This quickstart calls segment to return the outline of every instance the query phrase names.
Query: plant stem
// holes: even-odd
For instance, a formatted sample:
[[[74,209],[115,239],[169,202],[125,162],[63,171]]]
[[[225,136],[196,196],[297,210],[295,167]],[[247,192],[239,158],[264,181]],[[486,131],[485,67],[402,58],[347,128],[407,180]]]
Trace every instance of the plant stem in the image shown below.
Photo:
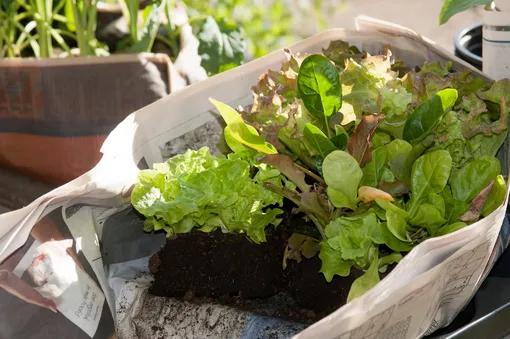
[[[300,170],[314,179],[318,182],[327,187],[327,186],[324,180],[319,176],[313,172],[295,163],[293,164]]]
[[[51,31],[48,29],[51,25],[51,14],[52,0],[36,0],[35,5],[35,9],[39,15],[33,15],[37,23],[37,28],[39,39],[40,54],[39,56],[43,58],[49,58],[52,54],[52,46]]]
[[[89,0],[89,5],[87,17],[86,39],[87,45],[87,49],[88,55],[95,55],[95,51],[93,47],[90,43],[95,39],[95,32],[97,24],[97,0]]]
[[[324,231],[323,227],[319,221],[314,215],[310,213],[306,213],[309,218],[313,221],[316,227],[321,235],[323,239],[323,240],[327,240],[327,238],[324,232]]]

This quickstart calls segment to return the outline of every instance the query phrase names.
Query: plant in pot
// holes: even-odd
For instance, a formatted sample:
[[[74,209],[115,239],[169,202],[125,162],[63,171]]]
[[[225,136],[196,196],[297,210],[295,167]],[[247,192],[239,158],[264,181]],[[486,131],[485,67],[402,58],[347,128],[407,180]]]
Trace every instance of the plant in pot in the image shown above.
[[[219,302],[238,304],[247,299],[270,297],[282,293],[292,296],[290,301],[279,305],[278,314],[303,321],[314,321],[363,294],[377,284],[406,253],[425,240],[455,232],[489,214],[504,201],[506,189],[499,162],[494,156],[506,138],[508,118],[507,102],[508,82],[486,83],[468,71],[453,73],[451,64],[425,64],[420,68],[408,68],[400,62],[394,63],[389,53],[371,56],[342,41],[333,41],[323,52],[300,57],[289,53],[281,68],[262,74],[253,88],[253,104],[236,110],[221,102],[210,99],[226,123],[223,136],[228,147],[223,154],[213,154],[206,148],[187,151],[140,172],[130,199],[134,208],[144,216],[144,231],[164,231],[168,237],[166,246],[150,260],[150,268],[156,278],[149,292],[160,296],[192,298],[214,298]],[[295,308],[304,308],[314,312],[295,315]]]
[[[132,0],[108,1],[106,6],[98,0],[12,0],[3,2],[0,6],[0,58],[3,81],[7,84],[17,84],[5,86],[6,105],[1,106],[2,125],[4,129],[0,135],[0,164],[53,184],[61,184],[73,179],[95,165],[101,156],[99,150],[109,131],[128,114],[191,82],[198,81],[242,63],[246,52],[246,45],[240,25],[248,25],[247,32],[251,54],[256,57],[276,48],[282,37],[294,36],[289,9],[278,2],[272,2],[270,6],[255,6],[248,2],[219,1],[217,7],[206,6],[203,1],[185,1],[185,5],[171,1],[142,1]],[[124,25],[118,34],[102,34],[116,24],[115,20],[123,20]],[[116,4],[120,12],[110,11],[107,17],[104,9]],[[320,13],[321,1],[315,1],[314,13]],[[253,14],[249,18],[233,8]],[[34,160],[38,157],[44,158],[43,163]],[[236,20],[226,19],[235,13]],[[155,52],[164,54],[150,55],[145,52]],[[93,56],[108,56],[108,58],[90,58]],[[61,165],[62,159],[66,159],[66,166]],[[268,24],[273,28],[265,33]],[[102,11],[96,12],[100,2]],[[63,58],[68,56],[80,56],[76,58]],[[97,29],[99,18],[101,28]]]
[[[0,69],[4,100],[0,108],[0,165],[13,169],[53,184],[63,184],[92,168],[101,158],[99,150],[108,133],[128,114],[186,85],[185,79],[177,72],[167,54],[150,54],[157,38],[167,44],[172,51],[172,58],[176,58],[181,50],[191,45],[189,34],[183,39],[180,34],[183,26],[188,24],[185,9],[164,0],[146,4],[139,9],[139,1],[124,0],[129,28],[127,39],[117,43],[121,47],[112,55],[107,45],[96,38],[97,12],[98,0],[11,0],[0,3]],[[219,60],[215,69],[208,69],[208,74],[212,75],[226,68],[222,66],[234,67],[243,61],[245,45],[240,29],[226,20],[207,17],[202,26],[211,33],[201,35],[202,59]],[[178,26],[170,22],[171,15],[185,17]],[[194,53],[200,67],[200,60],[195,47]],[[226,42],[219,46],[216,41]]]

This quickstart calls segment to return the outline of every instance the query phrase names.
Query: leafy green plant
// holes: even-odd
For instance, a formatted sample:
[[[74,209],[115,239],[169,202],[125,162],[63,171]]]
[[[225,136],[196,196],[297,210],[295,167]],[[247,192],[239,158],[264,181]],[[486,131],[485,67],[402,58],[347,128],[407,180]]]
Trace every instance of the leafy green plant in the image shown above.
[[[33,48],[38,49],[37,38],[25,32],[26,29],[29,33],[32,30],[31,26],[35,26],[35,21],[29,26],[23,27],[20,21],[26,18],[26,13],[18,13],[21,4],[14,0],[11,1],[5,1],[0,3],[0,57],[15,57],[21,55],[22,51],[30,44],[32,44]],[[18,32],[24,32],[20,35]]]
[[[97,8],[98,0],[65,0],[65,12],[67,20],[67,28],[76,35],[76,39],[81,56],[94,55],[108,55],[107,51],[99,44],[95,36],[97,21]]]
[[[445,23],[453,16],[470,8],[483,5],[484,6],[490,4],[493,0],[445,0],[441,10],[440,15],[439,21],[441,25]]]
[[[182,0],[188,6],[191,17],[210,16],[218,20],[224,18],[242,28],[247,42],[247,49],[252,57],[257,58],[284,46],[304,38],[310,34],[308,31],[299,31],[306,23],[315,22],[318,30],[322,30],[326,28],[327,19],[324,15],[324,4],[322,0],[299,2],[294,0],[286,1],[271,0],[262,2],[255,2],[251,0],[219,0],[215,1],[203,0]],[[300,7],[300,3],[304,3],[306,8]],[[333,8],[330,12],[334,12]]]
[[[244,160],[251,168],[251,180],[262,188],[294,203],[297,209],[311,220],[318,236],[312,242],[320,243],[321,271],[329,282],[336,276],[346,277],[354,270],[361,270],[365,273],[353,282],[348,300],[358,297],[379,282],[379,269],[399,260],[402,256],[427,239],[457,231],[494,211],[505,199],[506,187],[496,153],[503,143],[508,132],[508,110],[506,102],[510,92],[510,83],[506,80],[487,83],[473,77],[470,71],[451,72],[451,64],[426,64],[403,75],[393,70],[395,65],[387,55],[371,56],[360,53],[343,42],[335,41],[321,53],[303,57],[288,55],[280,70],[264,73],[253,88],[254,104],[248,108],[237,111],[227,105],[211,99],[227,124],[224,133],[225,139],[232,152],[228,153],[226,163]],[[179,210],[186,210],[189,201],[202,201],[196,198],[180,201],[167,194],[168,190],[184,183],[185,177],[152,177],[157,170],[174,167],[181,163],[177,156],[151,170],[141,171],[132,202],[138,210],[165,227],[176,228],[166,214],[172,204],[179,204]],[[211,193],[197,186],[195,194],[202,194],[209,202],[224,201],[222,190],[217,188]],[[212,208],[209,215],[200,214],[193,228],[198,228],[221,212]],[[244,226],[236,229],[256,242],[262,241],[262,233],[250,234],[249,219]],[[278,215],[272,215],[257,226],[260,233],[266,226],[280,222]],[[203,166],[203,160],[190,165],[186,162],[181,166]],[[270,200],[260,197],[255,199],[264,206]],[[218,177],[204,178],[199,179],[213,183]],[[223,180],[231,180],[228,174],[223,173]],[[213,224],[224,230],[222,222]],[[230,225],[226,231],[233,232],[234,228]],[[495,102],[500,102],[498,107],[490,106]]]
[[[161,22],[162,17],[168,9],[167,0],[153,3],[145,7],[140,16],[140,1],[136,0],[119,0],[125,18],[127,19],[129,28],[130,36],[128,40],[120,43],[124,46],[121,50],[127,51],[129,53],[150,52],[157,35]]]
[[[20,56],[22,51],[29,45],[36,57],[50,57],[53,53],[53,40],[64,51],[69,52],[70,49],[63,36],[70,35],[67,31],[54,27],[54,23],[64,23],[68,21],[65,16],[58,14],[64,5],[64,1],[42,0],[31,0],[27,2],[19,0],[12,0],[1,6],[0,15],[2,18],[2,26],[1,39],[3,47],[1,49],[6,51],[7,56]]]

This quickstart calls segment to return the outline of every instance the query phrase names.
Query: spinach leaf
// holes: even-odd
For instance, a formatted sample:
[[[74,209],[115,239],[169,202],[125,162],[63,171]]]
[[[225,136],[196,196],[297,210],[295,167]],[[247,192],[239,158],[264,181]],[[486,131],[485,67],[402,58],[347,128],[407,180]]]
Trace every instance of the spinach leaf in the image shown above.
[[[367,163],[363,169],[363,177],[361,183],[362,186],[367,186],[376,187],[380,182],[382,178],[383,172],[386,162],[387,156],[387,152],[386,147],[379,147],[372,152],[372,160],[368,163]]]
[[[402,241],[395,237],[388,228],[387,223],[381,223],[380,225],[381,229],[381,233],[385,243],[387,247],[388,247],[394,251],[399,252],[409,252],[412,248],[411,244]]]
[[[304,129],[303,134],[305,138],[309,141],[309,145],[323,158],[324,158],[330,153],[338,149],[335,146],[319,128],[310,123],[306,123]]]
[[[385,166],[382,170],[382,175],[380,183],[378,185],[384,184],[384,183],[388,184],[392,183],[397,182],[397,181],[394,175],[389,168],[390,167]],[[408,191],[408,190],[404,192],[405,193],[409,192]],[[382,187],[377,187],[380,188]]]
[[[503,176],[498,175],[487,200],[484,205],[482,211],[482,216],[487,216],[495,210],[504,202],[506,195],[506,185]]]
[[[433,127],[438,123],[447,110],[455,104],[458,95],[456,89],[445,89],[438,92],[432,97],[415,108],[407,120],[403,132],[403,139],[411,143],[415,143],[432,131]]]
[[[331,138],[331,141],[337,149],[344,150],[348,142],[348,137],[345,135],[347,134],[339,134],[341,135],[337,135]]]
[[[349,135],[341,125],[336,125],[334,126],[335,132],[335,136],[334,136],[330,139],[333,144],[340,150],[344,150],[347,144],[349,139]]]
[[[445,210],[446,208],[444,199],[439,194],[435,193],[432,193],[428,195],[428,203],[436,207],[442,217],[446,216],[445,215]]]
[[[387,163],[390,164],[393,158],[398,154],[408,154],[411,152],[412,148],[411,144],[410,144],[404,140],[400,139],[396,139],[387,144],[386,147],[388,156],[387,157]]]
[[[467,224],[463,222],[455,222],[455,223],[443,226],[438,229],[438,230],[432,235],[437,237],[452,233],[467,226]]]
[[[427,203],[419,205],[419,206],[415,214],[409,222],[411,225],[418,226],[425,228],[432,234],[436,230],[447,221],[442,217],[440,211],[434,206],[430,204]]]
[[[409,186],[410,186],[410,179],[411,175],[412,167],[415,162],[434,142],[434,136],[428,136],[421,142],[413,146],[410,152],[398,152],[390,162],[390,168],[395,177],[400,181]]]
[[[305,58],[301,64],[298,75],[297,82],[298,91],[305,107],[311,114],[319,118],[323,119],[325,128],[330,137],[329,119],[333,114],[337,113],[342,105],[342,88],[340,84],[339,75],[338,71],[331,61],[322,55],[314,54]]]
[[[376,149],[390,143],[391,139],[390,135],[384,132],[383,132],[377,131],[379,132],[375,132],[371,140],[373,149]]]
[[[398,213],[391,210],[386,211],[387,226],[390,232],[398,239],[405,242],[412,242],[407,234],[407,223],[400,213]]]
[[[322,262],[321,271],[324,275],[327,282],[331,282],[335,274],[344,277],[349,276],[352,264],[352,261],[349,261],[342,259],[341,250],[339,249],[333,249],[328,243],[324,241],[321,245],[319,256]]]
[[[401,182],[397,181],[396,182],[394,177],[389,181],[385,179],[386,174],[388,173],[392,175],[391,171],[385,167],[382,180],[378,185],[377,188],[382,190],[386,192],[395,197],[402,196],[409,193],[409,189],[407,185]]]
[[[258,135],[254,130],[249,128],[247,124],[245,124],[238,112],[226,104],[210,98],[211,103],[213,103],[225,121],[229,129],[230,136],[234,139],[243,144],[260,152],[268,154],[277,154],[277,151],[273,145],[265,141],[264,137]]]
[[[461,216],[466,212],[469,206],[466,202],[460,200],[454,199],[452,195],[450,186],[448,184],[440,194],[445,202],[445,212],[444,216],[447,224],[452,224],[457,221],[458,221]]]
[[[346,152],[338,150],[330,153],[324,160],[322,166],[325,181],[328,186],[327,191],[328,196],[331,202],[334,206],[339,208],[343,207],[347,207],[354,210],[356,206],[356,199],[358,186],[362,178],[363,173],[356,160],[351,155]]]
[[[497,158],[489,156],[484,156],[474,160],[462,168],[459,172],[453,179],[451,183],[452,194],[455,199],[464,201],[469,203],[482,189],[488,185],[490,181],[496,179],[501,170],[499,161]]]
[[[388,201],[381,199],[377,199],[375,200],[378,206],[382,208],[387,212],[387,211],[391,211],[400,214],[406,221],[409,217],[409,216],[408,212],[402,209]]]
[[[359,297],[360,297],[380,282],[380,279],[378,269],[379,268],[378,261],[377,251],[375,251],[375,255],[371,262],[369,269],[361,276],[354,281],[348,294],[347,303]]]
[[[411,175],[411,190],[412,196],[410,201],[408,210],[411,216],[413,217],[422,201],[431,193],[439,193],[443,191],[448,181],[452,164],[452,160],[450,155],[447,151],[441,150],[436,150],[420,157],[413,165]]]

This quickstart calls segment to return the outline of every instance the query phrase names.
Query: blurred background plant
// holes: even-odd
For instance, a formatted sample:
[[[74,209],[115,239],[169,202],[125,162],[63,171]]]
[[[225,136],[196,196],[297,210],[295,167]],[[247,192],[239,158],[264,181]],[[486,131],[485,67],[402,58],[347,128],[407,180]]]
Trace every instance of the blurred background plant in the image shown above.
[[[0,2],[0,57],[26,57],[33,56],[42,58],[73,55],[90,56],[107,55],[111,53],[138,53],[164,50],[174,62],[177,58],[181,48],[181,33],[185,25],[191,26],[193,34],[198,40],[198,54],[202,59],[201,65],[210,76],[239,65],[247,59],[257,58],[325,28],[329,18],[324,13],[334,14],[333,1],[317,0],[186,0],[179,2],[173,0],[155,0],[149,1],[125,0],[4,0]],[[118,36],[113,44],[101,40],[98,24],[98,4],[105,6],[119,7],[120,17],[114,20],[117,28],[124,25],[125,34]],[[186,20],[175,20],[174,13],[178,7],[184,7]]]
[[[188,7],[192,19],[204,14],[217,18],[227,18],[243,28],[244,34],[247,41],[248,57],[257,58],[277,49],[300,40],[326,28],[328,20],[332,17],[337,10],[342,10],[346,4],[345,0],[334,1],[318,0],[182,0]]]

